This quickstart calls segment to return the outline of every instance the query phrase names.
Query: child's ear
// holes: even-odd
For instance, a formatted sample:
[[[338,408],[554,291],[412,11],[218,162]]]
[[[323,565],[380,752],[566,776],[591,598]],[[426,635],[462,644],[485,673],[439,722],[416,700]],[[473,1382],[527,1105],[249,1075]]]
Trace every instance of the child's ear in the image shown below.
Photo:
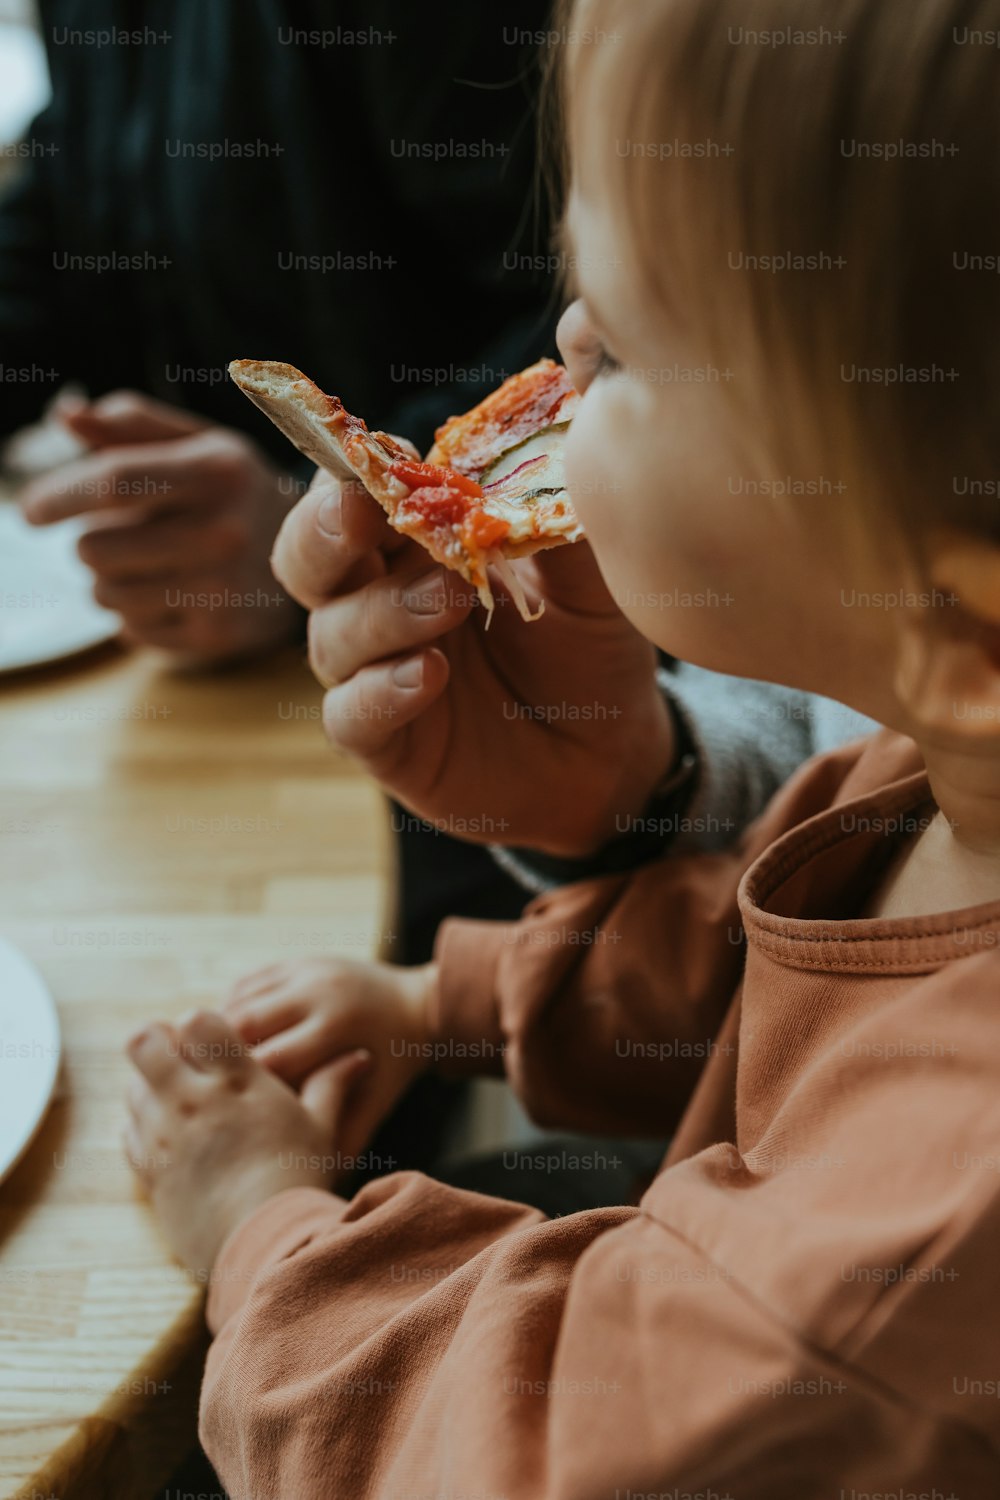
[[[985,539],[958,537],[951,532],[933,547],[929,578],[932,594],[930,606],[904,626],[896,682],[897,695],[921,729],[967,739],[1000,741],[1000,548]]]

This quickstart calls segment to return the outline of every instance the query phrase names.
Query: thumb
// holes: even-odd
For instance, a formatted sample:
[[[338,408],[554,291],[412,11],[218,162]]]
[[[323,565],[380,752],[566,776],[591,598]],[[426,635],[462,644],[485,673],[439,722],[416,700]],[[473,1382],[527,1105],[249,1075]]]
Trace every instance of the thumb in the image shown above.
[[[181,438],[202,431],[211,424],[194,414],[155,400],[138,392],[115,391],[92,402],[78,396],[67,395],[54,402],[52,413],[67,429],[92,449]]]
[[[310,1075],[301,1090],[301,1101],[306,1111],[330,1139],[335,1139],[342,1116],[354,1085],[371,1066],[372,1054],[366,1049],[358,1049],[344,1054]]]

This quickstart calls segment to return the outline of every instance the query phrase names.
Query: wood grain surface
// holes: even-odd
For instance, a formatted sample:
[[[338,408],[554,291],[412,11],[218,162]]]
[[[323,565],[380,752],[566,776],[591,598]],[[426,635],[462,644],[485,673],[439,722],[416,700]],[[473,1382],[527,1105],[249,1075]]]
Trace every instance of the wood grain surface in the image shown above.
[[[378,792],[331,751],[321,732],[319,690],[297,649],[224,674],[180,673],[156,654],[111,647],[64,665],[0,680],[0,932],[32,958],[54,994],[63,1030],[65,1062],[57,1100],[24,1160],[0,1188],[0,1497],[27,1500],[131,1500],[152,1495],[193,1440],[197,1389],[204,1349],[201,1289],[174,1265],[120,1155],[125,1035],[144,1021],[218,1003],[239,973],[278,958],[324,951],[367,958],[386,945],[387,824]]]

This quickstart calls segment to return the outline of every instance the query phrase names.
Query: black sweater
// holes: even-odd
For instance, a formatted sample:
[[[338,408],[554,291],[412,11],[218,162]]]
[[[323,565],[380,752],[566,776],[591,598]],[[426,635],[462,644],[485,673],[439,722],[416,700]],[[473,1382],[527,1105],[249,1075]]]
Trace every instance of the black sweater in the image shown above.
[[[0,433],[34,418],[59,384],[77,379],[94,395],[119,387],[133,387],[249,431],[287,465],[291,452],[223,375],[232,357],[277,358],[294,362],[374,424],[428,443],[435,424],[550,348],[554,308],[546,220],[535,179],[538,48],[534,34],[546,26],[547,0],[507,0],[496,8],[461,0],[419,6],[412,0],[42,0],[42,21],[55,95],[23,146],[23,171],[0,205]]]

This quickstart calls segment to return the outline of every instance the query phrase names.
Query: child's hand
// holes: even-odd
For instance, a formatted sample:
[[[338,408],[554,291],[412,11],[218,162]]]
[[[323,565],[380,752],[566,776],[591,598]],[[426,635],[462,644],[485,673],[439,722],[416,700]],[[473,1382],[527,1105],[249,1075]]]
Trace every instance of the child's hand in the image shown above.
[[[131,1164],[148,1191],[169,1244],[185,1264],[200,1275],[209,1272],[225,1239],[248,1215],[276,1193],[298,1186],[329,1187],[335,1171],[330,1149],[349,1091],[371,1061],[364,1051],[351,1051],[312,1077],[300,1096],[251,1058],[235,1033],[218,1014],[199,1012],[177,1025],[153,1024],[132,1037],[125,1049],[138,1070],[128,1092],[130,1120],[125,1132],[125,1150]]]
[[[371,1068],[352,1093],[350,1104],[338,1128],[337,1147],[344,1158],[361,1153],[379,1125],[418,1074],[427,1067],[429,1033],[428,1008],[438,973],[434,965],[411,968],[336,959],[303,959],[280,963],[247,975],[237,982],[225,1014],[245,1043],[253,1046],[255,1058],[290,1084],[297,1084],[344,1052],[363,1047],[373,1055]]]

